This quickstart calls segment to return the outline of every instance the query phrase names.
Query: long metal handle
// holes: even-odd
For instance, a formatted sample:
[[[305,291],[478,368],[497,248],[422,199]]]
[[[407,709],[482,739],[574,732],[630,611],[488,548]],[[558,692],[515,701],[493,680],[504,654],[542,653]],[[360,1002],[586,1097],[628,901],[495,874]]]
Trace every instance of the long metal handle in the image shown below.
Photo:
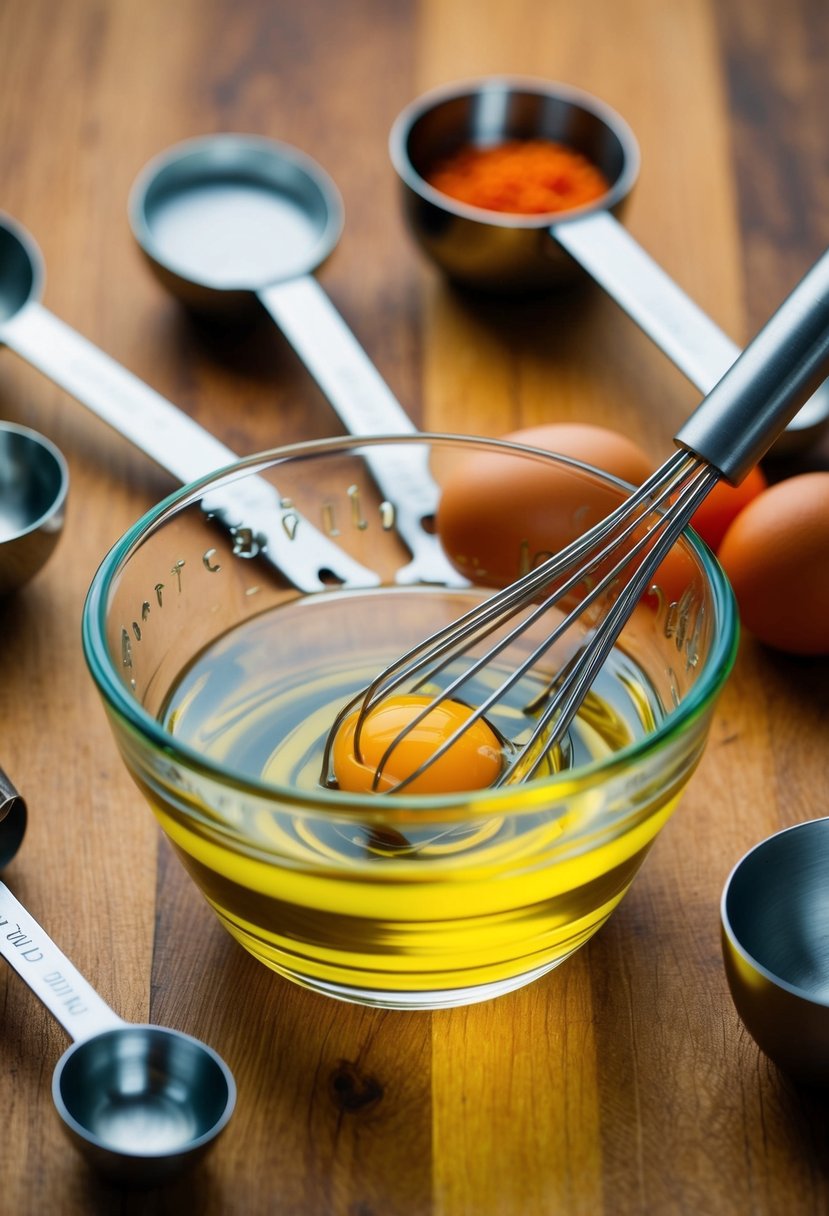
[[[829,372],[829,249],[805,276],[675,436],[677,445],[697,454],[720,471],[731,482],[738,483],[762,457],[799,407]]]
[[[237,461],[238,456],[192,419],[37,302],[31,302],[1,325],[0,340],[99,416],[182,483],[189,483]],[[379,581],[374,573],[352,559],[323,533],[304,520],[301,543],[294,543],[281,527],[282,510],[277,489],[261,479],[254,484],[227,485],[211,501],[211,508],[230,527],[249,524],[247,517],[254,499],[258,517],[270,519],[265,556],[299,589],[310,591],[328,586],[322,572],[330,571],[348,585],[371,586]]]
[[[551,230],[552,237],[601,285],[702,393],[709,392],[740,354],[740,347],[723,333],[701,308],[685,294],[665,271],[608,211],[596,211],[583,218],[557,224]]]
[[[353,435],[417,433],[415,427],[318,282],[310,274],[261,289],[259,298],[327,397],[348,431]],[[372,456],[370,449],[363,453],[379,490],[395,509],[395,527],[412,553],[414,562],[398,575],[398,581],[421,580],[457,585],[461,580],[444,555],[436,536],[424,530],[422,520],[435,515],[440,493],[431,476],[425,444],[393,450],[385,447]]]
[[[124,436],[180,481],[186,484],[237,459],[232,451],[155,391],[39,304],[31,302],[3,325],[1,335],[4,342]]]
[[[0,953],[75,1041],[85,1039],[104,1031],[120,1027],[126,1024],[97,993],[6,886],[0,881]]]
[[[741,350],[677,284],[610,213],[599,210],[582,218],[558,223],[549,230],[551,235],[631,317],[701,392],[708,393],[736,360]],[[824,424],[829,414],[829,390],[824,390],[804,404],[792,420],[791,430],[796,434]]]

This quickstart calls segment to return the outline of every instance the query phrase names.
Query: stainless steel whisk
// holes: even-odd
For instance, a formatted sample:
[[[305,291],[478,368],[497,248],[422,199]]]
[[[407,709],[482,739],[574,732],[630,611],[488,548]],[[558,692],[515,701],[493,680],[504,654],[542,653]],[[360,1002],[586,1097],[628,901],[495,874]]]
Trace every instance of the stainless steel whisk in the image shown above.
[[[605,611],[597,622],[593,622],[533,708],[543,706],[529,737],[508,761],[495,785],[531,779],[561,742],[635,606],[649,586],[655,572],[703,499],[721,478],[736,485],[762,457],[791,418],[829,372],[829,250],[807,274],[673,438],[678,450],[612,513],[550,559],[407,651],[348,702],[338,715],[329,734],[324,766],[327,771],[333,739],[343,720],[360,705],[354,740],[355,752],[360,759],[360,737],[367,714],[401,687],[413,692],[466,656],[468,664],[420,711],[387,748],[376,770],[375,789],[396,745],[438,705],[451,699],[462,700],[463,687],[556,605],[562,614],[560,621],[423,764],[386,793],[400,791],[449,750],[474,721],[482,717],[590,612]],[[470,651],[497,633],[485,653],[470,657]],[[567,601],[577,591],[581,597],[571,608]]]

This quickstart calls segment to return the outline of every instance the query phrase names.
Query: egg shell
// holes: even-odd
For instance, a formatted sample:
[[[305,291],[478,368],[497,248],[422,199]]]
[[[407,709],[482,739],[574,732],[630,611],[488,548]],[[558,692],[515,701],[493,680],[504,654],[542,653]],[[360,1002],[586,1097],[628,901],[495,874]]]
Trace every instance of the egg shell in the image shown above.
[[[794,654],[811,655],[829,654],[829,472],[799,474],[769,487],[745,507],[730,526],[720,546],[718,557],[733,586],[744,628],[768,646]]]
[[[724,481],[717,483],[691,517],[691,526],[716,553],[726,533],[735,518],[754,498],[768,487],[768,480],[758,465],[735,487]]]
[[[505,434],[502,438],[578,459],[634,485],[639,485],[653,470],[653,464],[643,449],[626,436],[612,429],[588,423],[553,423],[524,428]]]
[[[517,455],[482,451],[465,457],[445,481],[437,516],[437,531],[449,559],[471,581],[499,587],[507,584],[602,520],[619,503],[619,492],[584,474],[569,472],[565,467]],[[572,457],[635,485],[653,469],[647,455],[630,440],[609,429],[585,424],[553,424],[513,431],[502,438]]]

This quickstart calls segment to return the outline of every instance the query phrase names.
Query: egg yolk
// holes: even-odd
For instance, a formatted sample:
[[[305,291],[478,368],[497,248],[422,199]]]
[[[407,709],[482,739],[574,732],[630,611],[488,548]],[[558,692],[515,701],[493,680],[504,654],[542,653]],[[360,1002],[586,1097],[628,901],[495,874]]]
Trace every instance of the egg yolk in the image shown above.
[[[356,755],[354,741],[359,709],[344,719],[335,737],[332,753],[333,774],[339,789],[356,793],[389,791],[418,769],[473,715],[472,709],[451,699],[433,707],[428,714],[397,742],[385,763],[376,786],[374,782],[378,767],[387,749],[433,699],[425,696],[398,695],[388,697],[370,710],[363,720],[359,742],[360,757]],[[439,794],[485,788],[496,780],[502,770],[503,754],[498,736],[483,719],[476,719],[448,750],[405,786],[404,793]]]

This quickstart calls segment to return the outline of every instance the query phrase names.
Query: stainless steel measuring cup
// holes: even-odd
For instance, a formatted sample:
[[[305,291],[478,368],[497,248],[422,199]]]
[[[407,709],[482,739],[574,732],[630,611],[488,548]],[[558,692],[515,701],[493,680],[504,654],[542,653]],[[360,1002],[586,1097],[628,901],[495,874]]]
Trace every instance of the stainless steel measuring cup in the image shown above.
[[[611,108],[585,91],[528,78],[505,76],[466,81],[430,91],[405,108],[392,125],[389,142],[390,158],[401,183],[404,210],[408,225],[422,249],[454,280],[489,291],[517,291],[550,287],[567,281],[581,266],[620,305],[699,390],[707,394],[736,359],[741,349],[691,300],[618,221],[638,175],[640,159],[637,141],[629,125]],[[506,139],[547,138],[576,149],[603,171],[610,185],[607,194],[595,204],[554,216],[499,213],[466,205],[433,188],[426,179],[435,162],[466,144],[490,145]],[[813,438],[829,421],[829,388],[824,383],[800,411],[776,444],[776,451],[796,447]]]
[[[342,201],[332,181],[312,159],[287,144],[255,136],[223,134],[188,140],[157,156],[140,173],[129,196],[129,220],[136,239],[161,283],[194,309],[227,315],[263,305],[306,365],[351,435],[413,433],[416,429],[312,273],[334,248],[343,227]],[[436,536],[427,530],[436,512],[438,492],[429,471],[425,447],[376,458],[368,450],[365,457],[380,492],[395,508],[395,527],[412,554],[412,561],[398,573],[397,582],[436,582],[458,586],[462,581],[445,557]]]
[[[0,213],[0,344],[5,344],[90,409],[180,481],[187,484],[237,461],[237,455],[167,400],[43,307],[39,301],[44,278],[42,255],[30,235],[11,218]],[[286,512],[295,520],[297,513],[281,502],[278,491],[269,483],[249,479],[243,494],[239,487],[227,484],[208,506],[246,546],[253,535],[267,538],[255,548],[301,590],[319,590],[333,581],[362,586],[376,585],[378,576],[345,553],[324,533],[305,520],[300,533],[293,526],[290,535],[280,524]]]
[[[69,479],[67,464],[61,452],[51,441],[31,429],[10,422],[0,421],[0,597],[22,586],[40,570],[53,551],[62,533]]]
[[[25,802],[4,771],[0,767],[0,869],[6,866],[15,856],[24,837],[27,823],[27,810]]]
[[[195,1163],[227,1125],[235,1107],[236,1089],[231,1070],[214,1050],[189,1035],[161,1026],[125,1023],[98,995],[4,883],[0,882],[0,952],[74,1040],[55,1066],[52,1084],[53,1103],[71,1140],[96,1170],[114,1181],[146,1187],[156,1185]],[[25,829],[25,803],[0,769],[0,860],[4,865],[17,851]]]
[[[829,902],[826,897],[829,868],[829,818],[807,820],[771,835],[748,851],[733,868],[724,885],[720,906],[722,950],[727,980],[738,1014],[761,1049],[782,1068],[807,1085],[829,1087]]]

